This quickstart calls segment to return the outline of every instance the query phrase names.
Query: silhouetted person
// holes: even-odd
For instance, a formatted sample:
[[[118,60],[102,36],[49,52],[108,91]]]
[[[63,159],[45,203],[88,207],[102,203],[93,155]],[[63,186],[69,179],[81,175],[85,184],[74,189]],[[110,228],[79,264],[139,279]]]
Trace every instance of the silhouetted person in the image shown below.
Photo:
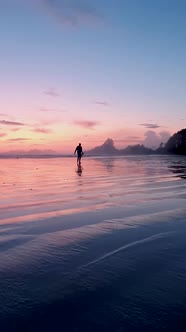
[[[81,163],[81,158],[84,153],[83,154],[83,150],[81,144],[80,142],[79,144],[76,148],[74,152],[75,155],[77,151],[77,165],[80,165]]]

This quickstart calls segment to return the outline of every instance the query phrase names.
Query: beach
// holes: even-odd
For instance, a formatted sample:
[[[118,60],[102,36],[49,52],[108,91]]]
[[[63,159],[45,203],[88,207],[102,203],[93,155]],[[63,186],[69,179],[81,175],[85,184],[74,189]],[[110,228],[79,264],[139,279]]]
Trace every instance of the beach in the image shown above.
[[[83,157],[81,172],[76,165],[76,158],[35,158],[1,159],[0,245],[0,331],[111,331],[115,332],[148,331],[186,331],[186,325],[186,160],[184,156],[153,156],[93,157]]]

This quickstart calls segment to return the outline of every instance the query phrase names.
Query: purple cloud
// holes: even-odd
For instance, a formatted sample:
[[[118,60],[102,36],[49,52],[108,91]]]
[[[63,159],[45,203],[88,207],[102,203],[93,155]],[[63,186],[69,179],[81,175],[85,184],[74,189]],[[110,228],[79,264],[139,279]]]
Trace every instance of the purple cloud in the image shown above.
[[[155,129],[160,128],[160,126],[156,124],[150,123],[144,123],[139,125],[142,126],[148,129]]]
[[[98,121],[82,120],[77,120],[73,122],[75,123],[74,124],[84,128],[93,129],[94,129],[95,126],[99,124],[99,123]]]
[[[58,91],[53,88],[49,88],[49,89],[43,92],[47,95],[55,98],[60,96],[61,95],[57,92]]]
[[[8,115],[4,113],[0,113],[0,116],[6,116]]]
[[[87,24],[99,22],[103,20],[103,18],[96,8],[89,3],[89,4],[84,0],[41,0],[42,7],[45,11],[45,13],[51,16],[56,19],[58,23],[62,24],[66,24],[74,26],[76,26],[83,23],[89,23]]]
[[[105,107],[109,106],[109,103],[105,101],[94,101],[93,103],[101,106],[105,106]]]
[[[166,131],[163,131],[159,133],[154,132],[156,131],[149,130],[144,134],[145,138],[143,142],[143,144],[147,147],[153,148],[157,148],[161,143],[166,143],[168,140],[170,136],[170,133]]]
[[[159,134],[159,136],[162,142],[165,143],[167,142],[171,135],[171,133],[167,131],[161,131]]]
[[[16,126],[24,126],[25,124],[21,122],[11,121],[4,120],[0,120],[0,124],[6,125],[10,125],[11,127],[11,125]]]

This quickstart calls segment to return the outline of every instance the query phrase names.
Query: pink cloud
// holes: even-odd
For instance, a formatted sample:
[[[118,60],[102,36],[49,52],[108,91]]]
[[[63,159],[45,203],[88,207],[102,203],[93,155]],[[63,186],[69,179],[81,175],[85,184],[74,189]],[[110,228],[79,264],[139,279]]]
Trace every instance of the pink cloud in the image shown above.
[[[98,121],[82,120],[78,120],[74,121],[74,124],[84,128],[94,129],[95,126],[99,124],[99,123]]]
[[[14,125],[12,126],[16,125],[15,126],[19,125],[20,126],[24,126],[25,124],[21,122],[12,121],[4,120],[0,120],[0,124],[7,125],[11,125],[9,126]]]
[[[9,142],[19,142],[23,141],[32,140],[29,138],[13,138],[11,139],[6,140]]]
[[[16,132],[20,130],[20,128],[12,128],[11,130],[12,132]]]
[[[4,137],[7,136],[7,133],[2,133],[4,132],[0,133],[0,137]]]
[[[50,129],[44,128],[36,128],[31,131],[33,132],[46,134],[50,134],[52,131]]]

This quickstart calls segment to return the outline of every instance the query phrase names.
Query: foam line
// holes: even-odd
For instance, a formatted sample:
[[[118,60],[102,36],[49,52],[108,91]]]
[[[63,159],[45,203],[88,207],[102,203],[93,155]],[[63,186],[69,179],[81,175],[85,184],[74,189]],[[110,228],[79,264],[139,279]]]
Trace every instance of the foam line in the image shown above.
[[[156,240],[170,234],[175,233],[175,231],[168,231],[170,232],[159,233],[155,235],[139,240],[133,242],[125,245],[117,249],[102,256],[94,260],[83,266],[85,268],[100,262],[101,261],[110,257],[122,251],[131,247],[132,247],[148,242],[152,242],[150,241]]]

